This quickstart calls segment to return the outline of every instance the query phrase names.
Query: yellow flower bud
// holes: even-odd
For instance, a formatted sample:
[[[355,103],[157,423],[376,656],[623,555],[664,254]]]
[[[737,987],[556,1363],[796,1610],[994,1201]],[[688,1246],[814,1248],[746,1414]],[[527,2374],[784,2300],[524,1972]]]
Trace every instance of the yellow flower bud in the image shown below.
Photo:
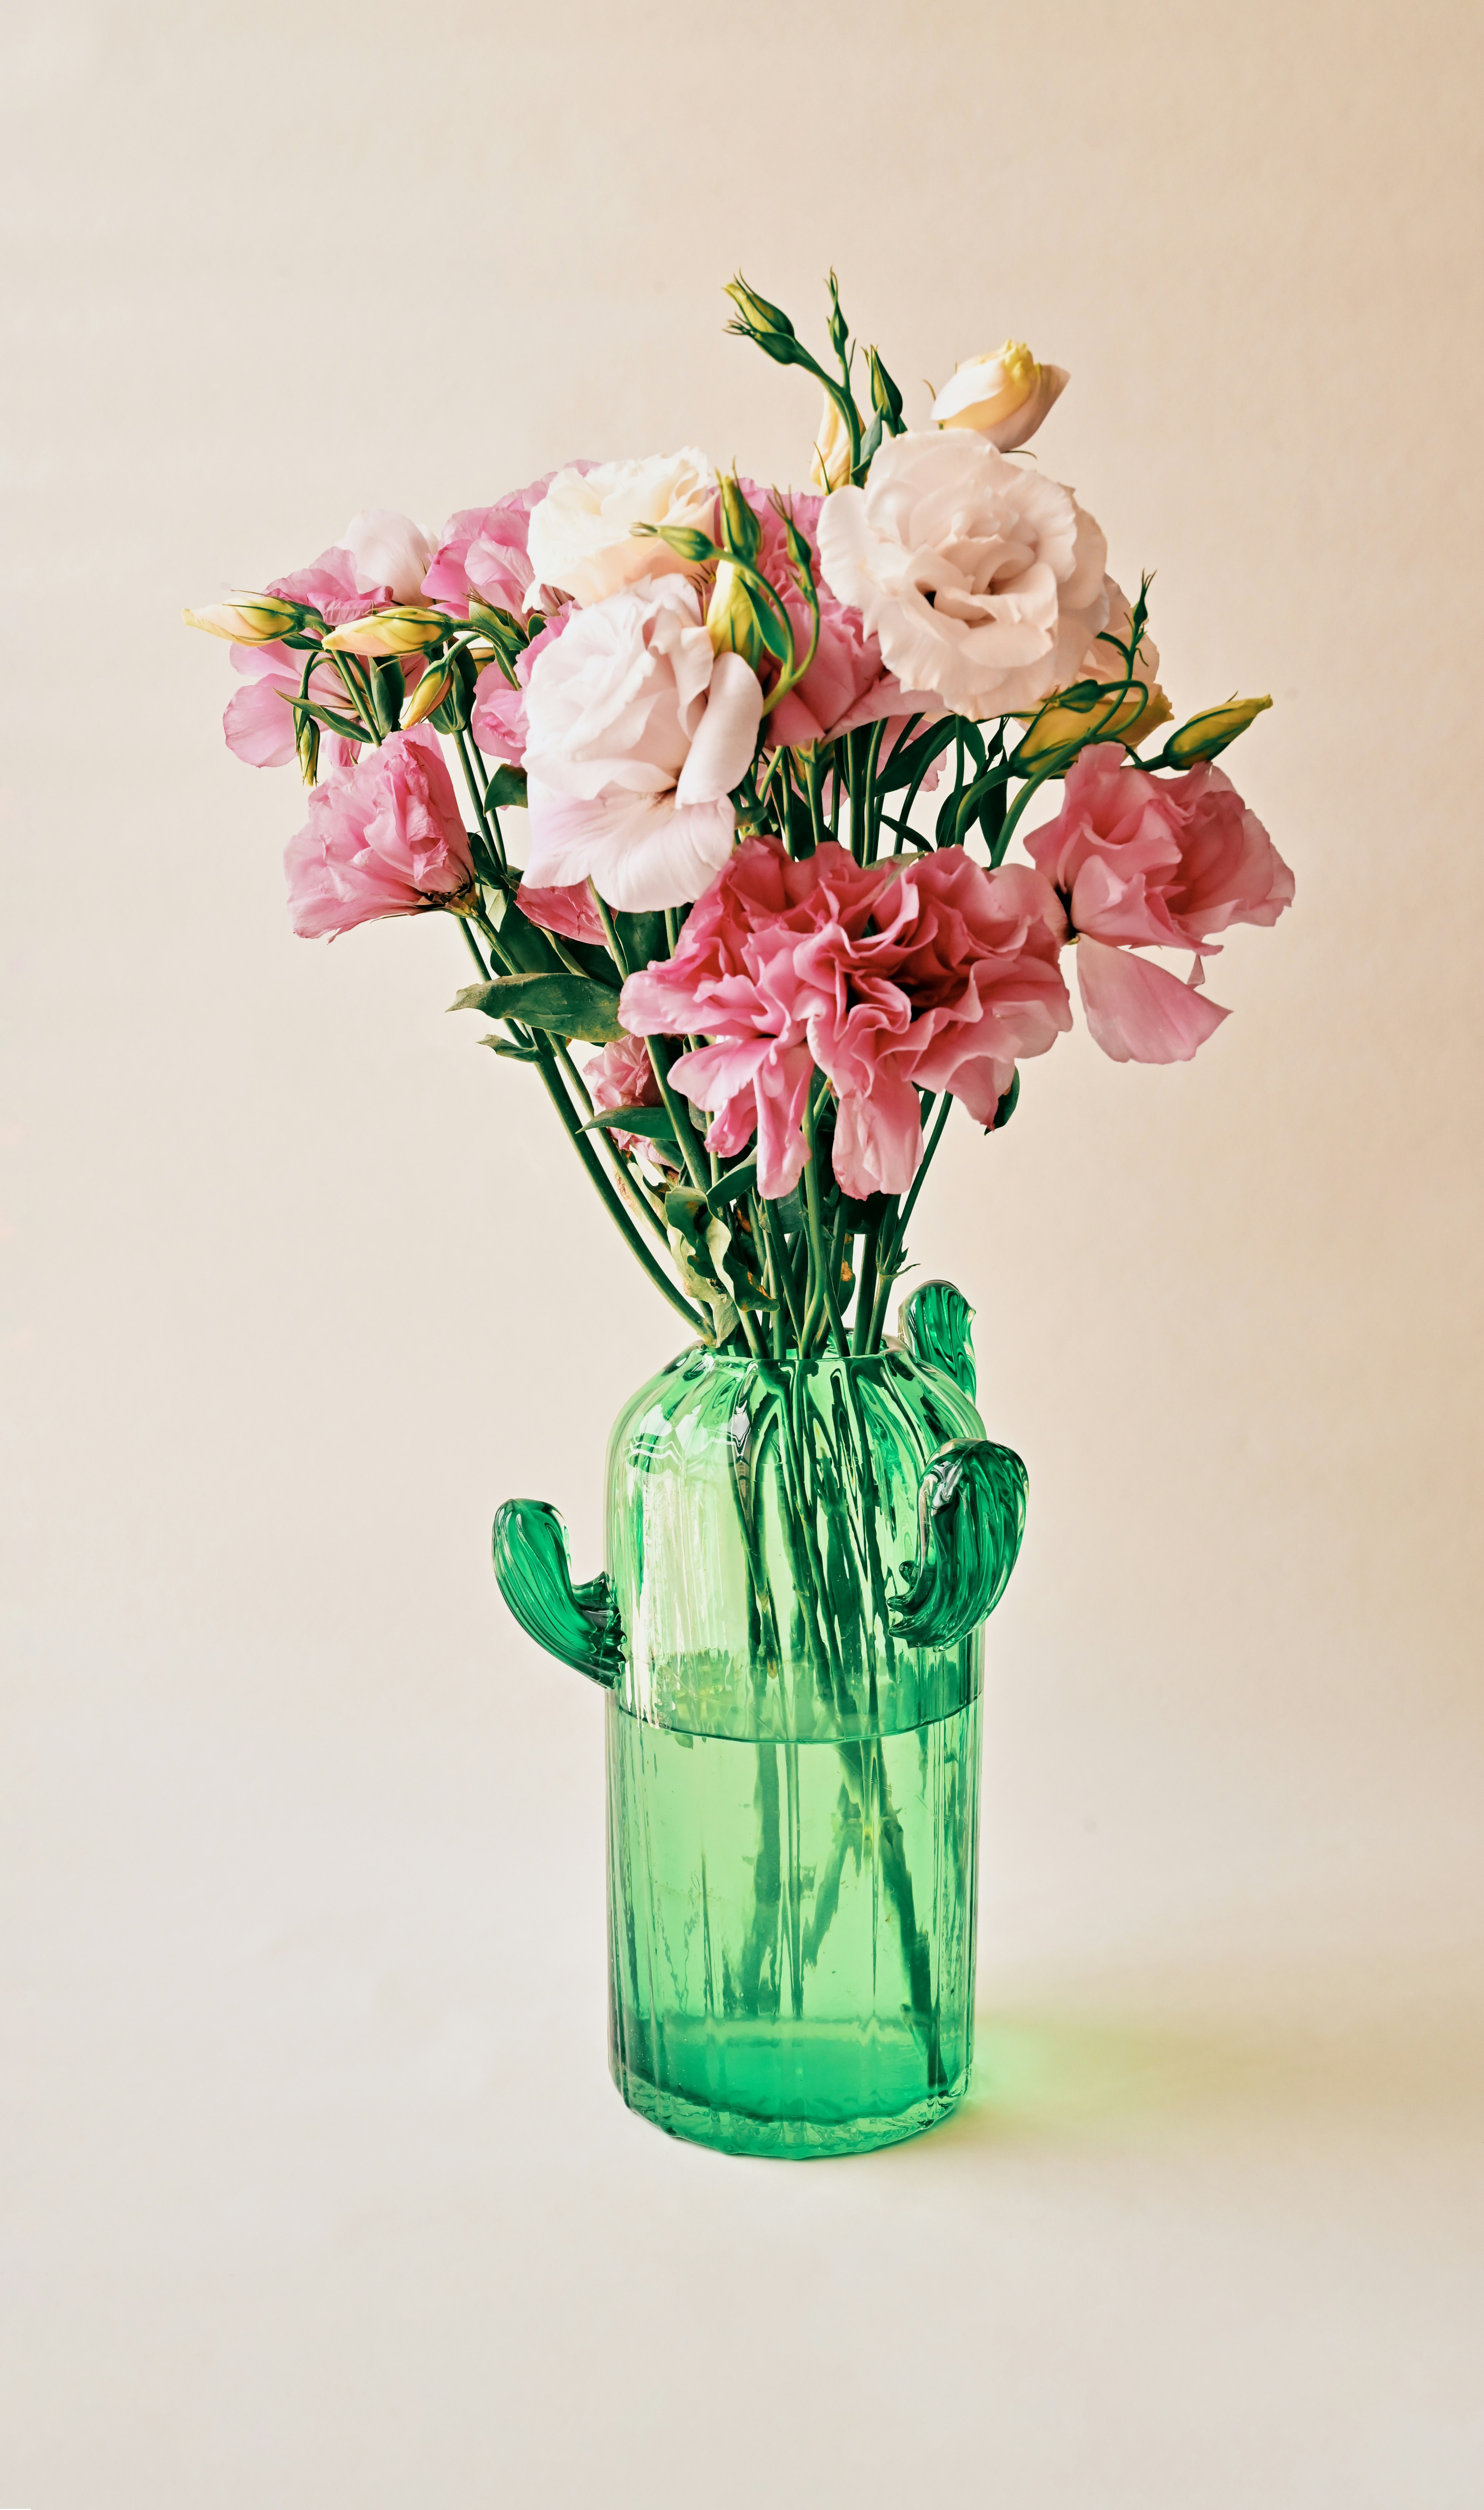
[[[718,567],[715,587],[706,613],[706,624],[714,652],[730,650],[739,654],[757,672],[769,649],[759,619],[759,601],[733,566],[724,562]]]
[[[965,361],[935,399],[931,416],[939,427],[969,429],[984,435],[1001,452],[1008,452],[1027,442],[1070,379],[1061,367],[1038,364],[1025,343],[1008,339],[999,349]]]
[[[1179,729],[1167,742],[1165,754],[1172,764],[1183,767],[1216,756],[1242,733],[1259,713],[1272,707],[1271,695],[1254,700],[1238,701],[1198,714]]]
[[[388,657],[427,650],[449,632],[450,621],[440,612],[410,605],[395,605],[334,629],[323,641],[326,652],[344,652],[362,657]]]
[[[1016,751],[1017,766],[1029,771],[1043,765],[1060,750],[1069,749],[1094,736],[1099,741],[1116,741],[1134,748],[1170,717],[1171,708],[1163,691],[1156,685],[1147,696],[1131,690],[1112,714],[1107,711],[1114,690],[1106,684],[1091,687],[1085,683],[1046,707],[1033,721]]]
[[[827,391],[823,395],[819,426],[810,475],[813,484],[828,493],[851,482],[852,451],[849,432],[838,404]]]
[[[250,645],[269,643],[296,630],[304,614],[298,604],[268,595],[239,592],[228,600],[198,611],[187,609],[182,614],[187,625],[230,641]]]
[[[410,729],[433,713],[448,694],[454,680],[454,667],[451,660],[431,666],[426,669],[403,707],[400,720],[401,729]]]
[[[296,747],[303,782],[312,788],[316,783],[321,742],[320,728],[316,719],[305,710],[295,708]]]

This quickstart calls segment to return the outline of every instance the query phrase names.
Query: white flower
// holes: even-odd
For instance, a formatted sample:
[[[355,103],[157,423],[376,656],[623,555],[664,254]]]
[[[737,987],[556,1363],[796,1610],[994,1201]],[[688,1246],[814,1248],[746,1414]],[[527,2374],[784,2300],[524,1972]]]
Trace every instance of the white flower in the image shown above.
[[[932,418],[940,427],[971,430],[985,437],[998,449],[1006,453],[1027,442],[1070,379],[1067,371],[1053,365],[1038,365],[1026,344],[1008,339],[999,350],[964,361],[932,404]]]
[[[526,875],[533,887],[563,887],[590,878],[611,905],[635,910],[674,906],[698,897],[731,853],[736,812],[728,796],[753,758],[763,695],[755,673],[736,652],[714,653],[693,585],[670,575],[638,583],[575,613],[562,634],[540,651],[531,666],[526,697],[528,736],[524,757],[531,840]]]
[[[1108,619],[1105,537],[1067,488],[1007,459],[977,433],[937,431],[893,437],[878,450],[865,488],[838,488],[821,506],[818,527],[822,573],[836,598],[861,611],[866,629],[878,637],[884,662],[906,688],[934,691],[954,710],[977,720],[1035,706],[1053,689],[1075,679],[1092,640]]]
[[[338,544],[349,551],[353,559],[357,591],[364,593],[388,587],[396,603],[415,602],[436,551],[437,543],[407,516],[392,510],[370,509],[355,514]]]
[[[716,479],[704,454],[689,446],[672,455],[600,465],[582,473],[570,468],[558,471],[530,517],[527,549],[536,581],[565,591],[581,605],[591,604],[640,579],[687,571],[685,561],[659,541],[632,538],[631,527],[636,522],[696,527],[708,531],[714,518]]]

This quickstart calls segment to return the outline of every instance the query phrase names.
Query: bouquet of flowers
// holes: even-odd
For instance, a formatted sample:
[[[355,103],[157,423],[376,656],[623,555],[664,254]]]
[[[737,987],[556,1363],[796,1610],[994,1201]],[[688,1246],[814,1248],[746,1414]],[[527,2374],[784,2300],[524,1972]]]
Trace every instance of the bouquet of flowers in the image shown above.
[[[448,521],[437,540],[400,513],[365,512],[309,566],[186,618],[229,640],[242,684],[225,711],[228,746],[257,767],[298,761],[311,800],[285,857],[294,932],[320,938],[383,916],[441,911],[457,921],[477,975],[457,1000],[492,1023],[481,1043],[534,1071],[626,1244],[704,1346],[768,1355],[878,1351],[922,1186],[955,1103],[987,1134],[1015,1112],[1022,1067],[1073,1026],[1069,963],[1093,1043],[1121,1062],[1188,1059],[1228,1015],[1203,990],[1204,964],[1232,924],[1273,925],[1293,894],[1293,875],[1216,760],[1271,700],[1232,700],[1171,728],[1143,582],[1132,600],[1110,574],[1100,526],[1025,450],[1068,381],[1015,341],[960,366],[916,429],[876,348],[856,352],[830,275],[827,358],[817,360],[785,314],[738,278],[730,329],[822,389],[810,489],[790,494],[715,469],[697,448],[627,461],[578,461]],[[1060,807],[1028,825],[1043,786]],[[1190,953],[1184,975],[1151,953]]]

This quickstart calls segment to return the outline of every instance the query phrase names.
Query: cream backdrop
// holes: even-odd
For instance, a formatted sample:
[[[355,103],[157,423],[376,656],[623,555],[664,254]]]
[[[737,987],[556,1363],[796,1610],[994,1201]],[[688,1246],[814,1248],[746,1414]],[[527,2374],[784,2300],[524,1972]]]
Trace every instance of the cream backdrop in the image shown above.
[[[1017,2510],[1477,2510],[1483,2088],[1479,1611],[1479,20],[1476,10],[1370,1],[130,7],[55,2],[5,34],[4,1743],[0,2500],[35,2510],[399,2503],[872,2503],[945,2491]],[[467,970],[439,919],[368,931],[327,948],[289,938],[278,857],[303,805],[289,773],[257,774],[225,751],[225,649],[186,634],[180,609],[302,560],[385,502],[436,522],[562,460],[684,442],[800,478],[813,394],[722,330],[737,266],[817,331],[831,260],[854,324],[879,342],[921,417],[922,378],[1014,330],[1073,371],[1039,444],[1107,527],[1118,573],[1156,568],[1154,624],[1178,706],[1272,688],[1276,704],[1233,757],[1299,879],[1275,934],[1238,932],[1210,975],[1234,1015],[1192,1067],[1122,1070],[1082,1034],[1027,1073],[1015,1123],[992,1147],[963,1126],[946,1151],[921,1237],[977,1308],[983,1404],[1030,1462],[1033,1514],[1022,1563],[992,1631],[985,1805],[979,2073],[962,2118],[935,2139],[811,2172],[685,2149],[632,2120],[605,2076],[600,1710],[504,1616],[486,1568],[493,1506],[517,1490],[551,1497],[594,1564],[607,1422],[674,1347],[520,1073],[442,1007]]]

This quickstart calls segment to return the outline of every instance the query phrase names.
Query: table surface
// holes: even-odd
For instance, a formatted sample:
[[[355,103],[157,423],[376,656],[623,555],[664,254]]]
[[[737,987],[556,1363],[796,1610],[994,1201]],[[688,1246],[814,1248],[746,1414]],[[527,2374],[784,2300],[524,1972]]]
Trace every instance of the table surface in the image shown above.
[[[624,2111],[605,2074],[600,1722],[596,1697],[510,1640],[504,1688],[369,1701],[360,1726],[312,1712],[314,1668],[202,1662],[189,1686],[132,1664],[47,1654],[46,1679],[22,1684],[5,1761],[4,2502],[56,2510],[429,2502],[895,2503],[925,2485],[1031,2509],[1473,2510],[1484,2493],[1481,2255],[1484,2065],[1476,1761],[1453,1742],[1346,1760],[1319,1732],[1246,1755],[1199,1723],[1090,1721],[1079,1749],[1028,1693],[989,1702],[978,2073],[963,2112],[932,2136],[871,2157],[801,2167],[729,2159],[670,2142]]]

